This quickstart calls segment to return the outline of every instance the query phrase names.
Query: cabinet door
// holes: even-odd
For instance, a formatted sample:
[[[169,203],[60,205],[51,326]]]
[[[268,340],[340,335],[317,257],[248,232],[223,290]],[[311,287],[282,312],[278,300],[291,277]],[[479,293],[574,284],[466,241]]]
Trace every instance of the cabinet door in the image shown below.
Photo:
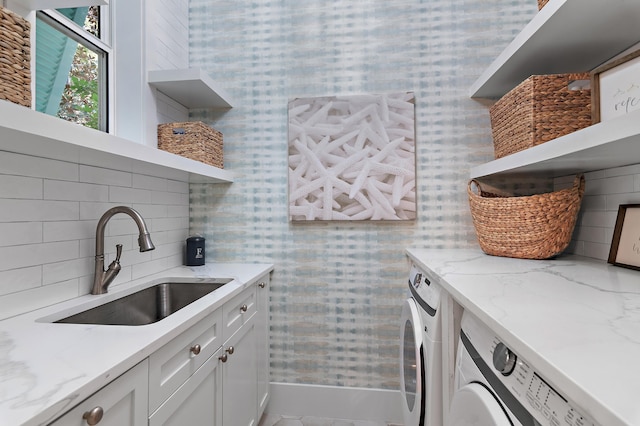
[[[150,356],[149,373],[149,412],[153,412],[193,374],[197,371],[222,344],[221,310],[216,310],[201,321],[175,338]]]
[[[256,336],[257,348],[256,347],[257,362],[258,421],[263,414],[269,399],[270,368],[269,349],[269,321],[270,317],[269,306],[269,276],[268,274],[258,279],[257,290]]]
[[[133,368],[122,375],[51,424],[53,426],[88,426],[88,421],[82,417],[87,416],[94,410],[103,412],[102,418],[99,422],[99,426],[138,426],[147,424],[148,376],[148,361],[144,360]]]
[[[187,381],[149,417],[149,426],[176,426],[197,425],[222,426],[222,395],[221,390],[222,384],[221,369],[222,363],[218,360],[223,348],[219,348]]]
[[[225,343],[222,348],[227,356],[222,368],[223,384],[223,425],[244,426],[257,426],[257,395],[256,388],[257,382],[256,359],[256,344],[255,340],[256,326],[256,316],[254,315],[229,339]]]

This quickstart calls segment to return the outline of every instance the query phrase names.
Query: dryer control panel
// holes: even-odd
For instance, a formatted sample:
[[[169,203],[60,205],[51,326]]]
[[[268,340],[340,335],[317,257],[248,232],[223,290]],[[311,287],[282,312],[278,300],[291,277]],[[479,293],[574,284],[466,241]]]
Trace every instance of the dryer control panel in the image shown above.
[[[431,311],[430,315],[434,315],[439,306],[441,286],[432,283],[427,274],[415,265],[412,264],[409,276],[409,285],[412,294],[419,304],[424,304],[420,302],[427,303],[427,307],[423,306],[428,312]]]
[[[534,417],[541,426],[598,426],[557,391],[525,360],[509,349],[497,336],[475,317],[465,312],[461,326],[471,348],[477,352],[474,361],[498,396],[515,417],[528,418]],[[504,361],[505,357],[515,364],[512,368],[504,369]],[[521,422],[528,425],[532,422]]]

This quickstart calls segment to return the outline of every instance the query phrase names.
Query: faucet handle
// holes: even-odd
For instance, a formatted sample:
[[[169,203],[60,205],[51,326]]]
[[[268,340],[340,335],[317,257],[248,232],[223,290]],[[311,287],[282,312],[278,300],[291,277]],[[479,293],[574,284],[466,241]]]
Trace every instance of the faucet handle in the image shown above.
[[[118,263],[119,263],[122,252],[122,244],[117,244],[116,247],[116,257],[115,262]]]

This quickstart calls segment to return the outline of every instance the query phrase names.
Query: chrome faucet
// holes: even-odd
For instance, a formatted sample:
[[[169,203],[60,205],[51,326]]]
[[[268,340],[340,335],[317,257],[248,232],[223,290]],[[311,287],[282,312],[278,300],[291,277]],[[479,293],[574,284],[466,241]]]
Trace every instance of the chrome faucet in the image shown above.
[[[104,235],[107,222],[117,213],[124,213],[130,216],[135,222],[139,231],[138,244],[140,248],[140,252],[150,251],[155,249],[150,237],[145,221],[137,211],[127,206],[116,206],[106,211],[100,219],[97,225],[96,232],[95,274],[93,287],[91,293],[95,295],[107,293],[109,286],[121,269],[120,260],[122,249],[122,244],[116,244],[116,259],[111,263],[106,271],[104,269]]]

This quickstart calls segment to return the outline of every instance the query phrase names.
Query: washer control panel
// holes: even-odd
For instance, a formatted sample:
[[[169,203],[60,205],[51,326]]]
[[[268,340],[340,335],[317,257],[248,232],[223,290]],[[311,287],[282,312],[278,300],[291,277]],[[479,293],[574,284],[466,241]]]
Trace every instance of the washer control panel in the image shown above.
[[[598,426],[550,385],[530,364],[515,353],[497,337],[486,326],[473,316],[465,312],[461,326],[469,341],[482,360],[475,363],[486,366],[483,374],[496,393],[515,417],[529,413],[529,417],[533,416],[541,426]]]
[[[435,311],[439,305],[440,295],[440,285],[433,285],[425,272],[420,269],[415,265],[412,264],[409,276],[409,286],[413,289],[417,296],[425,302]]]

